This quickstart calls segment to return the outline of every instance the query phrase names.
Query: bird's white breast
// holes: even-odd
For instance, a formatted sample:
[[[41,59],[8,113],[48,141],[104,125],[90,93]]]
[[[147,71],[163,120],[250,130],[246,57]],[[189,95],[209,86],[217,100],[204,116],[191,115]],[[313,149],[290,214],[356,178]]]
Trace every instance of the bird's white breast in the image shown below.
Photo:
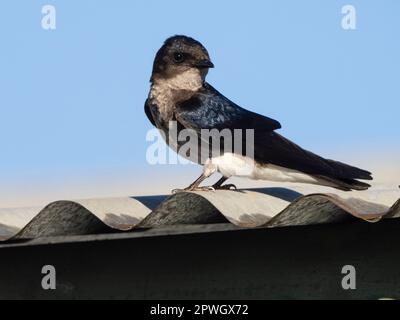
[[[255,162],[252,158],[230,153],[223,154],[224,155],[210,159],[206,164],[205,171],[217,171],[226,177],[244,177],[259,180],[265,180],[283,182],[318,183],[317,179],[307,174],[294,170],[270,164],[265,165],[261,165]]]

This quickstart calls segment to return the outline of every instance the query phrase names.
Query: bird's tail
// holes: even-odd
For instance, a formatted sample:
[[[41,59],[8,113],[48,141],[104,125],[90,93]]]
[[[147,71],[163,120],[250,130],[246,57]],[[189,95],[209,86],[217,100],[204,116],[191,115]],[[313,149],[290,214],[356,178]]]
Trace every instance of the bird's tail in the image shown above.
[[[322,176],[318,175],[320,176],[315,176],[320,184],[323,185],[331,187],[344,191],[350,191],[354,190],[361,191],[366,190],[372,186],[368,184],[354,179],[344,178],[335,178],[324,176]]]
[[[333,160],[326,160],[332,168],[333,167],[338,174],[334,177],[330,176],[319,175],[315,178],[329,186],[345,191],[357,190],[359,191],[366,190],[372,186],[368,184],[357,180],[373,180],[371,172]]]

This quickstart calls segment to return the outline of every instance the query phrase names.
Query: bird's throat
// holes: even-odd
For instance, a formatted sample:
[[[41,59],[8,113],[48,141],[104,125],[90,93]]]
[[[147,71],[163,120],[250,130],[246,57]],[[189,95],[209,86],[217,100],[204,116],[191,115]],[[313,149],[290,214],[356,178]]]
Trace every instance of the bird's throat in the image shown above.
[[[168,121],[172,120],[175,108],[176,105],[181,102],[190,99],[197,91],[203,87],[204,81],[204,75],[197,69],[190,69],[186,71],[169,78],[154,77],[149,96],[150,100],[158,107],[160,114],[164,121]]]

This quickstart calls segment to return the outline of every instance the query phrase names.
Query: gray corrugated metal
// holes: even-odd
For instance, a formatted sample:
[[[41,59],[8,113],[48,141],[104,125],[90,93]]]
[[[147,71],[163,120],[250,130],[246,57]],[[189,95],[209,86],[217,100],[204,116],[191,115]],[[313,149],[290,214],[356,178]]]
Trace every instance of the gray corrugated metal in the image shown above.
[[[274,227],[332,223],[340,222],[357,218],[372,222],[378,221],[385,216],[395,218],[400,216],[400,200],[390,207],[353,198],[344,199],[332,194],[313,194],[304,196],[292,190],[281,188],[268,188],[253,190],[198,192],[184,192],[169,196],[161,196],[81,200],[77,201],[58,201],[50,204],[43,209],[37,208],[5,210],[0,210],[0,240],[11,240],[55,236],[62,236],[107,233],[114,231],[127,231],[137,228],[146,228],[180,224],[204,224],[228,222],[240,227]]]

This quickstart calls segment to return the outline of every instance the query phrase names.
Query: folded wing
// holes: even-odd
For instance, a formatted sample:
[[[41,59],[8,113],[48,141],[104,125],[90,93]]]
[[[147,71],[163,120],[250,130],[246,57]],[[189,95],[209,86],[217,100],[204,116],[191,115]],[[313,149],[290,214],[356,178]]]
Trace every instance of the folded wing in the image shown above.
[[[216,129],[220,130],[227,129],[231,130],[238,129],[254,129],[254,157],[257,163],[264,165],[271,164],[299,171],[336,185],[342,190],[355,189],[364,189],[370,186],[353,179],[359,179],[372,180],[371,173],[367,171],[333,160],[326,159],[304,149],[273,131],[281,127],[280,122],[247,110],[233,103],[208,84],[200,91],[189,100],[177,106],[175,114],[177,121],[186,128],[195,129],[199,134],[201,129]]]

